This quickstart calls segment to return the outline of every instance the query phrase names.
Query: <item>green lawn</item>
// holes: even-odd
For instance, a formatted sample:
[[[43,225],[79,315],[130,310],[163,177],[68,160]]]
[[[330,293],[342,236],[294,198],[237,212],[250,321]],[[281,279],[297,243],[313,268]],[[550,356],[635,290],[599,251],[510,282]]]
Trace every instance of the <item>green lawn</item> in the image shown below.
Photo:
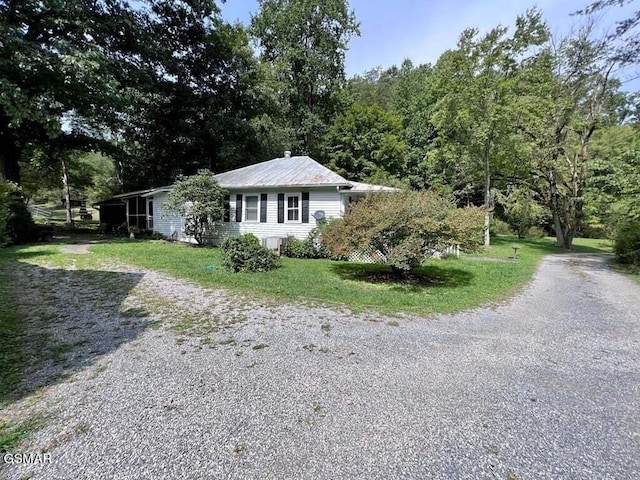
[[[400,280],[391,277],[386,266],[357,264],[324,260],[307,260],[282,258],[282,267],[274,271],[261,273],[228,273],[221,268],[221,253],[219,249],[205,249],[154,241],[123,241],[93,246],[91,250],[103,259],[112,259],[165,272],[180,278],[185,278],[205,286],[231,289],[264,299],[294,301],[309,301],[331,306],[344,305],[355,311],[372,310],[391,314],[404,312],[422,315],[452,312],[506,299],[530,280],[540,259],[546,254],[563,252],[553,245],[553,239],[518,240],[514,237],[493,238],[493,245],[489,252],[481,252],[469,258],[430,261],[408,279]],[[610,246],[599,240],[576,239],[575,252],[610,252]],[[513,243],[520,246],[517,262],[510,261]]]

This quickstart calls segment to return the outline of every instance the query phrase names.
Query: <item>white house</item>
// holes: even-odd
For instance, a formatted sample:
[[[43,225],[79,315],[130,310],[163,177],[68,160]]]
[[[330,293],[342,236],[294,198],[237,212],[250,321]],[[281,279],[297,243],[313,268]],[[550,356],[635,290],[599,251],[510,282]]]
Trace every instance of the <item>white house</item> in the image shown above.
[[[304,240],[320,220],[344,216],[349,204],[370,192],[397,191],[393,188],[349,181],[307,156],[292,156],[286,151],[284,157],[271,160],[215,175],[218,182],[229,193],[225,203],[225,216],[223,224],[216,231],[216,236],[210,240],[218,245],[225,237],[247,233],[252,233],[274,248],[280,243],[276,240],[291,236]],[[184,234],[184,218],[164,209],[172,185],[151,190],[142,195],[148,203],[148,229],[177,240],[189,242],[194,240]]]

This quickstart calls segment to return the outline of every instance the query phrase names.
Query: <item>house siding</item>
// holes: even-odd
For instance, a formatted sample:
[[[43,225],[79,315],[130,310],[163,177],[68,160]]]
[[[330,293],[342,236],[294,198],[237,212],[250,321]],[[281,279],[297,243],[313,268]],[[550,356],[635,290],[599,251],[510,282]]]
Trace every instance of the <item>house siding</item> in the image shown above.
[[[229,190],[230,202],[229,203],[230,221],[220,224],[216,231],[216,236],[210,239],[212,243],[218,244],[227,237],[248,233],[252,233],[260,239],[271,237],[284,237],[291,236],[303,240],[318,225],[312,214],[317,211],[324,211],[327,219],[342,216],[343,200],[340,192],[334,187],[312,189],[273,189]],[[167,202],[167,193],[154,194],[154,230],[168,237],[181,241],[194,243],[193,239],[184,234],[184,218],[173,214],[165,209],[163,204]],[[304,224],[303,221],[278,223],[278,194],[300,194],[300,205],[302,205],[302,192],[309,192],[309,222]],[[267,194],[266,222],[254,221],[250,222],[242,221],[237,222],[237,203],[243,202],[242,208],[245,208],[244,195],[260,195]],[[302,219],[302,210],[298,218]]]

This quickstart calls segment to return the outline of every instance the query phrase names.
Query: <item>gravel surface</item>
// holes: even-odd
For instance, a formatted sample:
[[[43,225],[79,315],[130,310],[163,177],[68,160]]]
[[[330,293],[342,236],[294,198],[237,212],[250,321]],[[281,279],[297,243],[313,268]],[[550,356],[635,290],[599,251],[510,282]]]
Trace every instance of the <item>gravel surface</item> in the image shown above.
[[[47,422],[34,436],[27,451],[51,453],[52,464],[0,466],[8,479],[258,479],[396,479],[640,479],[640,285],[605,268],[606,257],[593,255],[547,256],[532,283],[520,295],[501,306],[424,319],[413,317],[391,318],[308,306],[263,304],[140,269],[111,267],[95,272],[21,264],[18,272],[26,294],[24,307],[39,330],[67,346],[59,355],[36,361],[24,383],[28,393],[10,408],[47,415]]]

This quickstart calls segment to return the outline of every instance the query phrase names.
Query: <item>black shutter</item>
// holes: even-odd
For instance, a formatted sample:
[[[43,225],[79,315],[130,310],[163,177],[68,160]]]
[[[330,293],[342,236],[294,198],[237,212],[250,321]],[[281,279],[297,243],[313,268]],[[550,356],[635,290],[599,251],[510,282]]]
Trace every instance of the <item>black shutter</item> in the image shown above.
[[[278,199],[277,204],[278,202],[277,222],[280,223],[284,223],[284,203],[285,197],[284,193],[279,193],[278,195]]]
[[[230,222],[230,195],[225,195],[224,202],[224,212],[223,221],[226,222]]]
[[[309,223],[309,192],[302,192],[302,223]]]
[[[261,194],[260,197],[260,222],[263,223],[267,222],[267,194]]]
[[[241,222],[242,220],[242,195],[237,193],[236,198],[236,216],[235,221],[237,222]]]

